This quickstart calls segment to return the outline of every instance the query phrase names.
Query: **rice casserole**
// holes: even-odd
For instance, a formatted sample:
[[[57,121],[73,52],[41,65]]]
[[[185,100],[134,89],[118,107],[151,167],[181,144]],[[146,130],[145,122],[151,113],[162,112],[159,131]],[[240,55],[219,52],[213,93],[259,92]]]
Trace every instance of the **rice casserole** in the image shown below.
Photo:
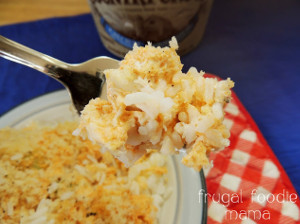
[[[231,95],[231,88],[235,85],[230,79],[220,80],[213,78],[205,77],[203,71],[198,72],[196,68],[190,68],[186,74],[182,72],[182,64],[176,51],[178,47],[176,39],[174,37],[170,42],[170,47],[153,47],[150,42],[144,47],[134,46],[133,50],[127,53],[125,57],[121,62],[118,69],[109,69],[104,71],[107,84],[107,100],[99,98],[91,100],[82,111],[80,125],[74,133],[101,145],[102,150],[108,150],[117,158],[123,162],[126,166],[130,166],[149,150],[156,150],[164,154],[176,154],[181,149],[185,151],[186,155],[182,160],[183,164],[198,171],[204,166],[209,165],[208,155],[211,151],[223,149],[228,146],[230,133],[223,123],[225,104],[229,102]]]

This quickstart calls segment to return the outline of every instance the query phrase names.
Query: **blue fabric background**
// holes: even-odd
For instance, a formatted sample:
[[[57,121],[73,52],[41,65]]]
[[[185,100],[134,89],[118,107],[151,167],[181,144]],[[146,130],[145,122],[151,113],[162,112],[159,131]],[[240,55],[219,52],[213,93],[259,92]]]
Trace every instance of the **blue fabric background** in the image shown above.
[[[182,58],[185,69],[194,66],[207,72],[212,73],[224,78],[231,77],[236,83],[234,90],[256,122],[268,142],[288,174],[299,194],[300,192],[300,133],[300,6],[300,1],[294,0],[255,0],[247,1],[229,0],[225,1],[215,0],[204,38],[200,45],[192,52]],[[49,55],[70,63],[78,63],[96,56],[105,55],[114,57],[103,46],[99,38],[91,16],[87,15],[65,18],[57,18],[21,24],[0,27],[0,34]],[[24,66],[0,58],[0,115],[19,104],[39,95],[63,88],[59,83],[38,72]]]

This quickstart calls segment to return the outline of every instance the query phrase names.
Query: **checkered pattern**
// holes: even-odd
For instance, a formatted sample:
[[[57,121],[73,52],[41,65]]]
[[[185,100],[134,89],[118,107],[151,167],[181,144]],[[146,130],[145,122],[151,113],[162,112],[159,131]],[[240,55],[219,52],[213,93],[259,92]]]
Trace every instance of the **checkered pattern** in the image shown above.
[[[238,224],[270,223],[289,224],[300,223],[300,203],[299,198],[287,175],[260,132],[253,120],[238,99],[233,93],[233,100],[225,107],[226,115],[224,123],[231,131],[231,146],[220,152],[211,154],[210,158],[213,162],[213,166],[208,168],[204,169],[207,183],[208,219],[209,224],[229,223]]]

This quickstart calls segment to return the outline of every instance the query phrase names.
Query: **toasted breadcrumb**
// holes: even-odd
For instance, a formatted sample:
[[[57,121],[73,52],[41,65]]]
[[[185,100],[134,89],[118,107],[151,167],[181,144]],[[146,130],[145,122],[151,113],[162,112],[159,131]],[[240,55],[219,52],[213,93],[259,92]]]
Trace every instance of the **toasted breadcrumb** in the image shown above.
[[[156,186],[162,186],[167,190],[167,175],[166,159],[157,153],[153,153],[142,159],[130,168],[125,168],[123,164],[108,153],[99,153],[99,145],[95,145],[88,141],[72,135],[73,130],[78,126],[78,122],[64,122],[52,127],[33,124],[23,129],[4,128],[0,130],[0,223],[11,224],[20,223],[24,224],[45,223],[53,224],[57,223],[64,224],[124,223],[157,223],[157,211],[167,197],[167,191],[163,192]]]

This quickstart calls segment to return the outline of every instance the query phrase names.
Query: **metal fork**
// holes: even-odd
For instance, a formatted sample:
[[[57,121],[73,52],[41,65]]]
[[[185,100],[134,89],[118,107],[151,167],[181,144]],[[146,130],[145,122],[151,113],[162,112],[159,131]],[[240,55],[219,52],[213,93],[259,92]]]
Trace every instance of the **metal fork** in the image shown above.
[[[103,73],[104,69],[113,69],[118,67],[118,60],[103,56],[94,58],[79,64],[69,64],[56,59],[29,48],[0,35],[0,56],[7,59],[27,66],[37,70],[53,78],[63,84],[67,89],[70,94],[73,104],[79,114],[90,99],[103,96],[102,90],[105,82],[105,77]]]

